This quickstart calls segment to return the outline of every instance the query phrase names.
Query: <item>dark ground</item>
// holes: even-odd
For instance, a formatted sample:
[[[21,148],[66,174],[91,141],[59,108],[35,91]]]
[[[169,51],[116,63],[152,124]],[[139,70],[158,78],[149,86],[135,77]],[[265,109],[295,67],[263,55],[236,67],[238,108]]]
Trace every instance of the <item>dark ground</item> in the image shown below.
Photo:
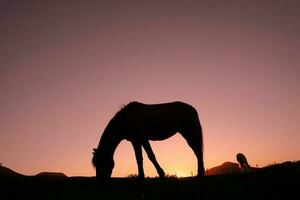
[[[209,176],[202,178],[190,177],[177,179],[173,178],[159,179],[153,178],[140,181],[134,178],[114,178],[109,182],[104,183],[99,182],[93,177],[50,177],[46,178],[36,177],[30,177],[0,178],[0,190],[1,194],[0,199],[125,199],[214,199],[300,199],[300,174],[299,165],[292,167],[275,167],[260,171],[245,173]]]

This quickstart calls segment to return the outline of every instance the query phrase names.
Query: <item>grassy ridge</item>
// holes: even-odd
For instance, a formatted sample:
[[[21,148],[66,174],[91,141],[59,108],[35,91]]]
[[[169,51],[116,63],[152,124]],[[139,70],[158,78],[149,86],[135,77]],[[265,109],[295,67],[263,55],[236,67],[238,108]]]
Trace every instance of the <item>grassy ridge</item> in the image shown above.
[[[167,178],[162,180],[154,178],[146,179],[142,181],[132,178],[114,178],[108,182],[99,182],[93,177],[76,177],[52,179],[44,179],[36,177],[24,177],[0,179],[1,195],[2,199],[28,198],[29,199],[35,198],[42,199],[186,199],[259,199],[291,199],[293,196],[300,197],[300,193],[299,189],[300,183],[300,174],[299,165],[295,166],[283,166],[267,168],[264,170],[254,172],[209,176],[202,178],[191,177],[183,178]]]

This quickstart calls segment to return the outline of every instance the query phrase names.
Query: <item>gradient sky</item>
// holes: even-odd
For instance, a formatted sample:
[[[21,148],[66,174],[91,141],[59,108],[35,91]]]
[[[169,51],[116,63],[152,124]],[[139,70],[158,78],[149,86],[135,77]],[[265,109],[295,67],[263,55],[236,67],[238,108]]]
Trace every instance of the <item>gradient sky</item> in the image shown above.
[[[120,1],[24,1],[2,0],[0,6],[0,163],[24,174],[31,175],[43,171],[61,171],[68,175],[93,176],[95,172],[91,164],[92,148],[97,146],[101,135],[107,123],[121,107],[131,101],[140,101],[146,103],[158,103],[181,100],[192,105],[198,110],[204,132],[205,158],[205,167],[209,168],[221,164],[226,161],[235,161],[235,154],[242,151],[248,158],[250,164],[262,166],[277,162],[300,159],[299,135],[300,115],[300,39],[300,1],[206,1]],[[164,141],[151,143],[158,160],[167,173],[186,176],[196,172],[196,158],[182,137],[178,135]],[[126,176],[137,172],[133,149],[129,143],[125,141],[119,145],[115,155],[116,166],[112,176]],[[156,175],[155,169],[145,155],[145,173],[149,176]]]

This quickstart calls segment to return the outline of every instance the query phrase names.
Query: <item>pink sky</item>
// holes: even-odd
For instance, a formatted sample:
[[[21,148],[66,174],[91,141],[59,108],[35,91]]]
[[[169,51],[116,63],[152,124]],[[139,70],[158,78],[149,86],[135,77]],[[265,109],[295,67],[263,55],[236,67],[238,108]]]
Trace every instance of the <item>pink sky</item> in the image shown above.
[[[235,154],[242,151],[248,158],[250,164],[262,166],[275,162],[300,159],[299,141],[300,103],[299,79],[300,75],[300,35],[299,1],[226,1],[211,1],[204,3],[197,1],[125,1],[73,1],[40,3],[32,1],[21,2],[13,1],[1,1],[0,6],[0,92],[0,162],[17,171],[29,175],[44,171],[60,171],[70,175],[90,176],[96,174],[91,164],[92,148],[97,146],[101,135],[107,123],[121,107],[131,101],[140,101],[146,103],[159,103],[179,100],[193,105],[198,111],[204,129],[205,167],[209,168],[221,164],[226,161],[235,161]],[[151,143],[158,161],[167,173],[186,176],[196,172],[196,159],[191,150],[181,136],[177,135],[168,140]],[[119,145],[115,155],[116,166],[112,176],[124,176],[137,173],[137,169],[133,150],[129,143],[125,141]],[[145,174],[151,176],[156,175],[154,168],[145,155]]]

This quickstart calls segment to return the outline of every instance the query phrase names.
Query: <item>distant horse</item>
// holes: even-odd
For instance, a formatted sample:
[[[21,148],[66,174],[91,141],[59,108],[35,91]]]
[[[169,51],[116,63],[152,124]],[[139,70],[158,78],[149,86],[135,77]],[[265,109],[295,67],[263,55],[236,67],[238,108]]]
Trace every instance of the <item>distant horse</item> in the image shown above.
[[[156,168],[157,172],[161,178],[165,176],[165,173],[158,163],[150,145],[149,140],[164,140],[171,137],[178,132],[184,137],[188,144],[192,149],[197,158],[198,164],[198,176],[204,176],[205,171],[203,161],[203,147],[202,130],[196,109],[192,107],[192,106],[182,102],[175,102],[160,104],[155,104],[149,105],[137,102],[131,102],[120,110],[110,121],[104,131],[101,138],[97,149],[94,149],[92,161],[93,164],[96,169],[96,177],[99,179],[103,179],[110,178],[114,167],[113,155],[119,143],[124,139],[128,140],[132,143],[137,161],[139,178],[144,178],[142,147],[144,148],[150,160]]]
[[[240,167],[243,173],[244,172],[248,172],[250,169],[250,167],[247,160],[246,156],[242,153],[238,153],[236,156],[236,158],[239,163]]]

